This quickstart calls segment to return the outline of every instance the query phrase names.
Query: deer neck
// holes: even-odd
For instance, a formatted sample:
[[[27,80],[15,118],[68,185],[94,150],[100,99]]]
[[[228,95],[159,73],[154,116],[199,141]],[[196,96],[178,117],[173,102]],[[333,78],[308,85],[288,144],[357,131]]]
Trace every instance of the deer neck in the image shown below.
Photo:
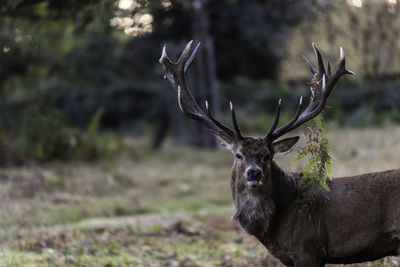
[[[263,185],[255,191],[252,191],[242,183],[236,182],[236,174],[233,170],[231,189],[236,211],[233,217],[236,220],[238,220],[242,227],[249,233],[256,236],[259,240],[264,240],[268,239],[269,233],[273,228],[274,220],[279,212],[285,209],[293,200],[296,196],[297,190],[296,181],[297,175],[293,173],[288,173],[284,171],[272,160],[270,170],[270,182]]]
[[[270,172],[271,170],[272,184],[272,198],[276,205],[279,210],[283,210],[289,205],[290,205],[297,195],[298,183],[301,177],[301,174],[295,173],[286,172],[282,169],[273,161],[272,162],[271,167]]]

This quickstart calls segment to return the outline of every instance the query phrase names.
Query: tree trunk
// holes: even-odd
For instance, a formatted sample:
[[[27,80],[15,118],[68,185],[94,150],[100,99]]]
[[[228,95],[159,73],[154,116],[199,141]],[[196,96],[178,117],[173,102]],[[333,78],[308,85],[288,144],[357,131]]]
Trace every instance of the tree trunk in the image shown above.
[[[168,101],[168,111],[171,116],[170,115],[171,120],[172,140],[172,144],[175,146],[179,146],[183,145],[187,143],[187,138],[186,138],[184,129],[183,124],[183,115],[179,108],[178,104],[177,106],[176,96],[172,94],[170,94],[170,101]]]
[[[219,97],[216,78],[216,67],[213,40],[209,32],[209,20],[208,15],[204,9],[204,0],[193,0],[193,33],[195,42],[201,42],[201,48],[198,52],[195,62],[195,76],[193,88],[197,89],[195,95],[200,106],[203,108],[206,99],[209,103],[213,113],[218,117],[219,105]],[[216,141],[207,128],[195,122],[194,123],[191,128],[192,133],[191,136],[191,144],[198,147],[203,147],[212,148],[216,147]]]

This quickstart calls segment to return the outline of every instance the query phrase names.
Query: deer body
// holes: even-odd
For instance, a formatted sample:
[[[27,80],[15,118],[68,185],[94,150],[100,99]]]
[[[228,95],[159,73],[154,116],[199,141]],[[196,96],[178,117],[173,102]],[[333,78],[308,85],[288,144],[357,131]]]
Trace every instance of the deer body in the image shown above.
[[[311,86],[311,97],[307,106],[303,109],[303,102],[301,97],[294,118],[278,128],[281,104],[280,100],[276,110],[275,119],[271,127],[262,138],[243,137],[238,126],[232,103],[231,107],[233,130],[218,121],[211,113],[207,101],[206,106],[207,114],[199,107],[186,85],[185,74],[193,61],[199,46],[198,44],[189,57],[191,42],[189,43],[176,63],[171,62],[164,47],[160,61],[165,71],[164,78],[168,80],[177,92],[179,106],[185,115],[198,121],[208,127],[221,144],[234,154],[231,183],[232,195],[236,209],[234,217],[249,234],[253,235],[276,257],[285,265],[300,267],[318,267],[328,263],[354,263],[378,259],[390,255],[400,255],[400,170],[372,173],[351,177],[338,178],[327,182],[330,189],[325,198],[317,196],[311,201],[304,201],[302,189],[298,186],[303,174],[285,172],[273,160],[274,154],[287,152],[298,140],[299,136],[278,140],[281,136],[291,131],[321,113],[325,106],[328,97],[337,81],[344,75],[354,73],[345,68],[344,50],[340,48],[340,58],[337,69],[332,75],[329,62],[326,72],[321,54],[313,43],[319,68],[315,68],[305,59],[307,65],[313,75]]]
[[[258,192],[251,192],[243,187],[232,185],[232,192],[236,210],[235,218],[248,233],[253,235],[277,258],[286,265],[293,266],[322,266],[327,263],[345,264],[375,260],[388,255],[400,255],[400,170],[366,174],[352,177],[337,178],[329,183],[330,191],[327,199],[316,205],[298,202],[297,184],[302,175],[295,173],[286,173],[273,162],[272,191],[278,194],[269,194],[270,189],[260,187]],[[233,185],[235,180],[235,171],[232,178]]]
[[[330,198],[327,202],[325,217],[326,228],[329,229],[328,241],[328,258],[335,262],[339,262],[348,263],[355,260],[358,262],[377,259],[389,255],[400,255],[400,170],[394,170],[382,172],[366,174],[350,177],[335,179],[330,186],[331,189]]]

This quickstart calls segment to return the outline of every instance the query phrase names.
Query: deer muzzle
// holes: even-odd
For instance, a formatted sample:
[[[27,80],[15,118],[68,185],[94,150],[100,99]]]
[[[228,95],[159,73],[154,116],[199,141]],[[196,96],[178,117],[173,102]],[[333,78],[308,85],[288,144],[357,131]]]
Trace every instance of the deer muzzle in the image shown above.
[[[246,182],[249,187],[253,188],[257,187],[260,183],[262,176],[262,170],[258,167],[254,166],[250,166],[252,167],[247,168],[246,173]]]

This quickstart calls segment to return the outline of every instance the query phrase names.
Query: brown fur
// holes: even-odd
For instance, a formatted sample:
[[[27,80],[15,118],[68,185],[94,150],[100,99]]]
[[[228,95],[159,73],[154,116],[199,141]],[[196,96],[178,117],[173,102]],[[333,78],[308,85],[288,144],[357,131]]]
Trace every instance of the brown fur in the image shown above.
[[[267,148],[266,143],[260,143],[260,139],[246,138],[232,149],[234,153],[239,153],[245,157],[240,160],[236,159],[233,165],[231,187],[236,210],[234,217],[249,234],[253,235],[274,255],[286,265],[305,266],[322,266],[327,263],[354,263],[378,259],[390,255],[399,255],[400,249],[400,170],[372,173],[352,177],[338,178],[328,183],[331,190],[328,194],[328,199],[323,198],[315,200],[312,204],[299,201],[297,185],[301,177],[299,173],[288,173],[279,168],[272,159],[274,152]],[[254,190],[246,186],[244,172],[247,164],[259,164],[262,168],[262,183]]]

